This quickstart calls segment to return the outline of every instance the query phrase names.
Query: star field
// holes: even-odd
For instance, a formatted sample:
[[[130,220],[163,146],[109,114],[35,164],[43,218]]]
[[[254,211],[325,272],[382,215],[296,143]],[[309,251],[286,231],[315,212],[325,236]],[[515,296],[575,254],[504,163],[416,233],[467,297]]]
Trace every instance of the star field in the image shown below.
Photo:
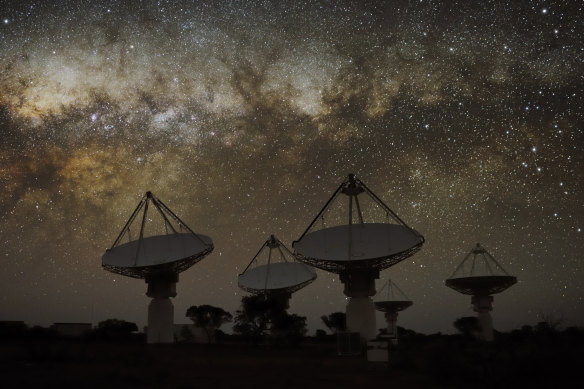
[[[563,319],[565,325],[584,325],[583,297],[584,189],[584,38],[582,1],[492,1],[488,2],[392,1],[183,2],[161,1],[80,1],[38,2],[4,1],[0,9],[0,244],[1,320],[23,320],[44,325],[58,321],[95,322],[113,317],[146,323],[146,284],[103,271],[100,256],[111,245],[145,191],[151,190],[194,230],[212,237],[216,248],[211,255],[181,275],[174,301],[176,323],[187,322],[184,313],[189,305],[214,304],[234,313],[244,292],[237,288],[237,276],[272,232],[287,245],[299,237],[347,173],[354,173],[409,225],[421,232],[427,241],[419,253],[383,272],[378,286],[390,277],[415,303],[400,316],[400,325],[422,332],[454,332],[453,320],[473,314],[469,298],[444,287],[444,280],[478,241],[520,282],[494,299],[494,328],[507,331],[550,314]],[[338,277],[319,271],[317,280],[293,296],[290,311],[307,316],[310,330],[322,327],[319,316],[344,309],[345,299]]]

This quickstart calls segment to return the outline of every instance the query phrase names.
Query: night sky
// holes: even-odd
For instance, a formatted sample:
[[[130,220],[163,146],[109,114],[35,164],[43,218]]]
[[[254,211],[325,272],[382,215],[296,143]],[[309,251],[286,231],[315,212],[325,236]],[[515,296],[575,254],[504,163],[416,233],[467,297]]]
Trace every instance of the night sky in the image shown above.
[[[419,332],[455,332],[452,324],[457,317],[473,315],[469,298],[444,286],[444,281],[478,241],[519,281],[494,299],[494,328],[508,331],[552,315],[566,326],[584,325],[584,117],[584,33],[582,1],[334,1],[194,1],[181,4],[170,1],[1,1],[0,9],[0,320],[23,320],[29,325],[59,322],[95,322],[115,317],[145,325],[148,300],[144,281],[118,276],[101,269],[101,256],[112,243],[145,192],[151,190],[194,230],[214,238],[215,252],[181,274],[174,303],[176,323],[189,323],[183,314],[190,305],[213,304],[235,313],[245,292],[237,288],[237,277],[271,233],[289,246],[301,234],[347,174],[354,173],[410,226],[423,233],[427,241],[419,253],[381,273],[380,285],[390,277],[415,303],[400,315],[399,324]],[[291,311],[308,317],[310,333],[323,326],[319,316],[344,309],[345,299],[338,276],[318,271],[318,279],[292,297]]]

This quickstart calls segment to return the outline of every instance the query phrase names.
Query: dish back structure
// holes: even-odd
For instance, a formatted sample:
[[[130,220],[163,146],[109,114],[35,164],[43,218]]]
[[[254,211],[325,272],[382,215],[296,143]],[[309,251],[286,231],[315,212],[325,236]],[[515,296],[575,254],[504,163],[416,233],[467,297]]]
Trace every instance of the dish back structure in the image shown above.
[[[249,263],[242,273],[238,277],[238,284],[241,289],[254,294],[264,295],[270,298],[276,298],[284,300],[285,306],[289,306],[289,301],[291,294],[303,288],[315,280],[317,276],[313,268],[305,264],[298,262],[291,251],[278,239],[272,234],[269,239],[265,241],[259,250]]]

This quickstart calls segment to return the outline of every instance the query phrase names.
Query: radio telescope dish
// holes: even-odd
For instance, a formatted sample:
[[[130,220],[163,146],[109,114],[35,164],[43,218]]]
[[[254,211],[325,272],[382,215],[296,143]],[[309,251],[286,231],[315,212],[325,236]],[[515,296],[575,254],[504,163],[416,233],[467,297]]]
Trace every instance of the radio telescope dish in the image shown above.
[[[413,305],[413,303],[397,285],[390,280],[388,280],[379,291],[376,296],[375,306],[378,311],[384,312],[387,324],[387,337],[397,340],[398,335],[397,324],[398,312],[402,311]]]
[[[148,286],[147,296],[152,297],[148,315],[148,343],[168,343],[174,341],[173,328],[174,308],[168,297],[175,297],[179,273],[187,269],[212,252],[214,246],[210,237],[195,233],[160,200],[148,191],[143,197],[113,244],[102,257],[102,266],[105,270],[128,277],[145,279]],[[149,213],[150,208],[157,210]]]
[[[502,292],[517,282],[516,276],[510,276],[496,260],[482,247],[477,243],[476,247],[471,250],[451,275],[445,282],[447,286],[461,293],[471,295],[483,294],[490,295]]]
[[[302,255],[303,261],[321,269],[336,273],[340,273],[349,268],[358,268],[383,270],[410,256],[419,249],[423,240],[420,235],[404,226],[396,224],[370,223],[363,223],[331,227],[315,231],[307,234],[293,245],[296,252]]]
[[[281,295],[286,296],[288,300],[292,293],[299,290],[312,282],[316,279],[316,272],[309,266],[296,261],[294,256],[286,246],[272,234],[252,259],[244,271],[238,278],[238,284],[241,289],[254,294],[273,295]]]
[[[344,287],[344,294],[350,298],[347,308],[347,327],[349,331],[360,332],[363,340],[371,339],[376,336],[375,321],[375,307],[370,297],[375,295],[375,279],[379,277],[379,272],[415,254],[424,243],[424,237],[409,226],[360,180],[350,173],[347,180],[342,182],[300,237],[292,244],[296,258],[300,261],[330,272],[339,274]]]
[[[331,272],[340,274],[348,270],[363,269],[381,271],[409,257],[419,250],[424,242],[423,236],[408,226],[378,197],[366,185],[351,174],[348,179],[339,186],[299,239],[291,244],[298,259],[315,267]],[[341,216],[331,215],[335,219],[328,221],[329,213],[333,213],[341,201],[341,193],[349,197],[348,212]],[[331,226],[341,220],[343,224]],[[367,217],[375,221],[367,221]],[[349,224],[344,224],[347,219]]]
[[[471,302],[475,311],[478,315],[478,318],[481,330],[480,337],[482,340],[491,341],[494,339],[491,314],[493,298],[492,294],[500,293],[512,286],[517,282],[516,277],[509,275],[497,261],[478,243],[475,248],[470,251],[448,279],[445,282],[446,286],[453,289],[462,294],[472,295]]]
[[[397,285],[389,279],[376,294],[374,302],[377,310],[383,312],[396,312],[401,311],[413,305],[413,303]]]
[[[447,286],[463,294],[471,295],[480,294],[486,294],[488,295],[500,293],[516,283],[517,281],[516,277],[512,276],[502,276],[488,275],[486,276],[479,276],[456,278],[446,280],[446,286]]]
[[[174,234],[153,236],[118,245],[106,251],[102,258],[102,266],[108,271],[135,278],[145,278],[149,274],[164,271],[179,273],[189,268],[209,253],[213,246],[211,238],[201,234],[175,232]]]
[[[274,263],[267,265],[258,266],[245,272],[239,276],[239,286],[243,289],[251,293],[258,294],[284,291],[292,293],[302,288],[312,282],[316,277],[315,272],[302,263],[294,262],[288,262],[284,263]]]
[[[409,307],[413,305],[413,301],[376,301],[375,304],[376,310],[387,313],[392,312],[398,312],[404,310]]]

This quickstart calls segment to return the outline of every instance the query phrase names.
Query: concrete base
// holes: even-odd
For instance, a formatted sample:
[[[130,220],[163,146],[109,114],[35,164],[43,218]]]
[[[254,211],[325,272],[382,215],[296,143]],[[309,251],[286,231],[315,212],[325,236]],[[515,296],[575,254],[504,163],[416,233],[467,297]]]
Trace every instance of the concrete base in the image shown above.
[[[148,318],[147,343],[174,343],[174,308],[172,303],[169,298],[153,298],[150,303],[148,309]]]
[[[479,312],[477,316],[480,328],[480,336],[481,340],[487,341],[489,342],[494,340],[494,333],[493,329],[492,318],[489,311]]]
[[[375,315],[376,311],[375,306],[371,298],[367,297],[351,297],[346,307],[346,319],[347,331],[360,333],[362,341],[365,342],[375,338],[377,334],[376,327],[376,319]]]
[[[174,307],[169,297],[176,297],[176,284],[178,280],[178,274],[174,273],[155,273],[146,277],[146,282],[148,286],[146,295],[152,298],[148,308],[148,318],[147,343],[174,343]]]
[[[492,309],[493,296],[473,296],[471,301],[473,305],[474,310],[477,314],[480,330],[478,336],[481,340],[490,342],[494,340],[493,326],[492,319],[490,312]]]
[[[398,335],[397,327],[397,323],[398,313],[396,312],[386,312],[385,315],[386,320],[387,324],[387,337],[397,339]]]

